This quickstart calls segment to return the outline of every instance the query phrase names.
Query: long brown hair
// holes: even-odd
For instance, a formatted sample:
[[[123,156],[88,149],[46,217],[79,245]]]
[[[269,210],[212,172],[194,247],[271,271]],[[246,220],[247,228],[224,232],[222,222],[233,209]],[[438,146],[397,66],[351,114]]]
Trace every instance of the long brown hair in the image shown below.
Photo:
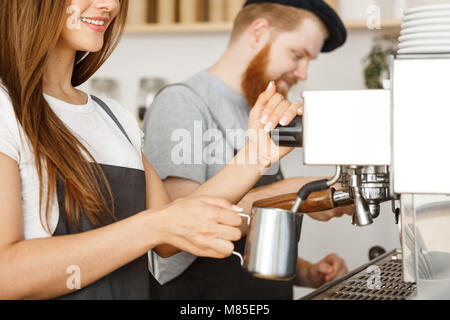
[[[11,99],[17,119],[24,131],[33,150],[40,188],[40,218],[46,217],[46,228],[50,233],[49,218],[50,205],[55,199],[56,182],[58,177],[65,185],[65,207],[69,223],[79,224],[82,210],[94,225],[100,224],[106,215],[114,217],[113,207],[109,205],[101,187],[101,181],[106,182],[106,177],[99,166],[88,151],[63,123],[52,110],[43,95],[43,78],[50,53],[55,48],[67,18],[66,12],[71,0],[0,0],[0,79]],[[120,12],[105,33],[104,47],[97,53],[77,52],[71,84],[76,87],[88,80],[108,58],[117,44],[123,31],[127,13],[128,0],[120,0],[121,6]],[[112,202],[111,191],[107,182],[106,187]],[[45,192],[47,194],[45,206],[43,202]],[[43,190],[46,183],[48,188]]]

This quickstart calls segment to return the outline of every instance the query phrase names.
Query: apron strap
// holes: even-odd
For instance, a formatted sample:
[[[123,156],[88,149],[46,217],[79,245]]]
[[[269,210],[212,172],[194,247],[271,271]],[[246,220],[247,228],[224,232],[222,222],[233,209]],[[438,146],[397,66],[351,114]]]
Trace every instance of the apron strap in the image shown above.
[[[125,136],[132,145],[134,144],[131,141],[131,140],[122,126],[118,120],[115,116],[111,109],[107,106],[107,104],[97,97],[93,95],[91,95],[91,98],[108,114]]]

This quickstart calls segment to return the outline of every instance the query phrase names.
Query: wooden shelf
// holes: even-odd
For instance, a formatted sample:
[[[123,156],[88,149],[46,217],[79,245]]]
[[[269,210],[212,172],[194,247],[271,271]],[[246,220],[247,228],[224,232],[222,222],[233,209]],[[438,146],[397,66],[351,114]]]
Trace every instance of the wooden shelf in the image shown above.
[[[346,28],[347,28],[351,30],[354,29],[366,29],[368,30],[366,21],[364,20],[348,20],[344,21]],[[386,29],[396,28],[400,28],[402,21],[401,19],[387,19],[381,21],[381,30]]]
[[[205,23],[183,24],[151,24],[129,25],[126,26],[125,31],[126,34],[140,34],[173,33],[190,33],[213,32],[228,32],[232,30],[232,22],[217,23],[203,22]]]
[[[230,32],[232,29],[232,22],[242,7],[245,0],[132,0],[130,4],[128,23],[125,30],[126,34],[157,34],[180,33],[201,33]],[[358,20],[348,20],[344,21],[346,27],[350,30],[354,29],[359,30],[369,30],[364,19]],[[383,19],[381,25],[381,30],[387,30],[400,28],[401,23],[401,19]],[[324,0],[337,11],[339,11],[339,0]],[[208,21],[206,22],[193,22],[195,21]],[[159,24],[154,22],[159,20]]]
[[[183,24],[147,24],[127,25],[125,31],[126,34],[155,34],[162,33],[160,34],[169,33],[199,33],[230,32],[232,28],[232,22],[215,23],[203,22],[205,23]],[[350,30],[367,29],[366,20],[349,20],[344,22],[346,26]],[[401,20],[393,19],[391,20],[383,20],[381,24],[381,30],[396,28],[400,28]]]

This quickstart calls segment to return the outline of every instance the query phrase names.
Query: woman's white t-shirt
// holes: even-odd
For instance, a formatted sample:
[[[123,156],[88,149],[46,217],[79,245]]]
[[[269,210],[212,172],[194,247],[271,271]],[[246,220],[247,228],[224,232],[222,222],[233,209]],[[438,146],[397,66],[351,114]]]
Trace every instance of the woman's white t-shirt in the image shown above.
[[[48,95],[44,95],[50,106],[57,115],[87,149],[98,163],[108,165],[144,170],[142,159],[143,134],[138,125],[137,121],[129,111],[118,103],[112,100],[100,97],[112,111],[128,135],[133,145],[129,141],[109,115],[89,96],[87,104],[83,105],[75,105],[59,100]],[[9,95],[0,85],[0,152],[15,160],[19,165],[22,193],[23,229],[25,240],[31,239],[51,237],[41,224],[39,206],[39,182],[35,165],[34,156],[20,123],[17,121]],[[56,200],[51,207],[49,219],[52,234],[56,228],[59,216],[59,208]],[[43,220],[46,223],[45,216]]]

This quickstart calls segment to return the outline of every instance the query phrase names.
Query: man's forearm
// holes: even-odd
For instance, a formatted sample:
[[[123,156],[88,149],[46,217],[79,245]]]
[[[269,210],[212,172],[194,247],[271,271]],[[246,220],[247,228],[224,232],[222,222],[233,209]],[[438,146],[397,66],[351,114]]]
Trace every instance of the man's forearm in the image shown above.
[[[295,280],[295,285],[297,286],[308,287],[312,287],[312,285],[309,280],[308,277],[308,272],[312,265],[313,264],[309,262],[300,258],[298,258],[297,263],[296,275]]]

